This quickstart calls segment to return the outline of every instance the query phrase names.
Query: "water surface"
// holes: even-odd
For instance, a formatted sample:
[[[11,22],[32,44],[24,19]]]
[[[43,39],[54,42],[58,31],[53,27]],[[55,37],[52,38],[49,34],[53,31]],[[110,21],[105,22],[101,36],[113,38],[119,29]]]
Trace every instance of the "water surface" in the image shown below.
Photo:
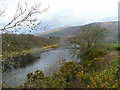
[[[40,53],[42,52],[39,52],[32,54],[20,57],[15,60],[14,60],[8,64],[4,65],[4,68],[6,65],[6,70],[3,72],[2,77],[4,83],[5,81],[5,85],[12,87],[14,87],[22,85],[26,82],[26,75],[31,72],[34,72],[36,70],[42,70],[45,74],[46,75],[52,74],[50,73],[53,71],[49,71],[53,69],[54,71],[58,66],[59,68],[61,60],[66,59],[67,61],[72,60],[72,56],[69,52],[69,49],[52,49],[54,50],[47,51]]]

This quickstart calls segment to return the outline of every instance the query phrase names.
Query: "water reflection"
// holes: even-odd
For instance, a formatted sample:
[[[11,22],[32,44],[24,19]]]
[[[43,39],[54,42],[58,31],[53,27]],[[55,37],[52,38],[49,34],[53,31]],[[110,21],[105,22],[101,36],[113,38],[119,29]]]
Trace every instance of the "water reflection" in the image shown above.
[[[60,64],[60,60],[66,59],[67,61],[72,60],[71,58],[72,54],[71,56],[68,49],[54,49],[56,50],[52,50],[44,52],[40,53],[42,52],[36,52],[38,53],[31,54],[17,58],[14,60],[7,62],[6,62],[2,65],[7,69],[3,72],[3,76],[2,78],[4,83],[5,81],[5,85],[12,87],[14,87],[22,85],[26,82],[26,76],[27,74],[35,71],[36,70],[42,70],[45,74],[46,75],[52,74],[52,69],[54,72],[53,67],[55,70],[59,68]]]
[[[38,59],[39,58],[41,57],[36,55],[39,53],[40,55],[40,52],[32,54],[23,55],[20,57],[14,58],[16,59],[6,61],[2,63],[3,69],[3,71],[7,71],[13,69],[14,68],[15,69],[20,68],[24,68],[29,65],[34,64]]]

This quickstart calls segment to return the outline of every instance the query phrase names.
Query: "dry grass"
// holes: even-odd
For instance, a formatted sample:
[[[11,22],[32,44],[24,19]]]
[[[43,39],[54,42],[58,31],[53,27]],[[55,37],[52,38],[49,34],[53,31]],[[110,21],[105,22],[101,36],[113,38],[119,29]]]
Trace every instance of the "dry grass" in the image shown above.
[[[111,63],[112,63],[116,55],[117,56],[118,55],[117,51],[113,51],[109,53],[104,57],[103,58],[100,62],[100,64],[102,65],[101,69],[103,69],[101,70],[109,68]]]

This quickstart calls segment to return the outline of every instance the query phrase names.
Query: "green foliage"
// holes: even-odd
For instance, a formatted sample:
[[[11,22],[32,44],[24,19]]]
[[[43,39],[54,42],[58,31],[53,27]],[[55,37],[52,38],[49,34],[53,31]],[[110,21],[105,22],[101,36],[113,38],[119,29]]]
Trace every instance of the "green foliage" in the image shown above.
[[[62,67],[60,67],[60,70],[53,75],[57,76],[61,76],[65,78],[66,80],[66,82],[70,82],[74,80],[76,78],[74,77],[77,72],[78,71],[82,68],[78,65],[77,64],[76,62],[72,61],[71,62],[67,62],[63,63]]]
[[[92,71],[86,71],[84,67],[82,66],[84,65],[81,65],[75,62],[71,61],[69,62],[67,62],[63,63],[63,64],[60,69],[51,76],[48,76],[40,78],[38,76],[42,76],[38,74],[36,75],[38,75],[34,80],[30,82],[28,82],[22,87],[37,88],[117,88],[119,87],[120,77],[119,78],[120,72],[120,68],[116,67],[108,69],[106,69],[101,72],[97,72],[90,70]],[[42,72],[40,71],[36,71],[38,72],[34,71],[36,72],[30,74],[33,78],[35,74],[39,72]]]
[[[83,60],[85,61],[86,60],[90,61],[94,59],[95,58],[97,58],[105,56],[107,53],[104,51],[100,49],[99,50],[97,49],[88,49],[87,51],[86,49],[86,53],[85,51],[82,57]]]
[[[114,59],[112,63],[111,62],[111,67],[114,67],[119,65],[120,63],[120,55],[119,55],[115,57],[114,58]]]
[[[64,77],[58,77],[52,76],[48,78],[47,81],[49,81],[45,84],[47,84],[47,87],[52,88],[59,88],[57,87],[61,88],[65,88],[66,86],[66,82]]]
[[[105,41],[106,33],[108,30],[105,28],[99,27],[101,26],[93,25],[88,25],[81,27],[80,31],[74,36],[70,39],[71,45],[72,43],[75,47],[74,46],[73,50],[78,52],[74,53],[74,55],[75,53],[80,60],[82,60],[79,62],[85,66],[83,67],[94,67],[95,65],[95,68],[98,64],[97,63],[98,58],[101,58],[106,55],[106,52],[107,54],[105,47],[104,49],[102,45]],[[93,58],[97,58],[96,60]]]
[[[32,87],[37,88],[59,88],[57,87],[61,88],[65,88],[66,86],[66,82],[64,77],[60,77],[50,76],[44,77],[44,75],[42,71],[36,70],[38,71],[36,71],[33,73],[29,73],[27,76],[28,81],[24,86],[24,87],[28,87],[31,88],[29,87],[34,88]]]
[[[103,47],[107,48],[109,50],[118,50],[119,52],[120,48],[120,43],[106,43],[102,45],[104,46]]]

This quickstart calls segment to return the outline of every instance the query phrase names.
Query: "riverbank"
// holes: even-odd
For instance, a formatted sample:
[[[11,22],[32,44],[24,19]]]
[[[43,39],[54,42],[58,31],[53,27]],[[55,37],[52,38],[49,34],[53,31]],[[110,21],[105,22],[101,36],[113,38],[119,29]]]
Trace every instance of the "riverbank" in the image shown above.
[[[21,56],[28,55],[26,54],[30,54],[40,51],[44,51],[49,50],[53,48],[55,48],[61,45],[59,44],[54,44],[50,45],[44,46],[40,48],[34,48],[27,50],[19,51],[8,53],[7,51],[4,55],[0,55],[0,59],[1,58],[4,60],[6,60],[14,58]]]

